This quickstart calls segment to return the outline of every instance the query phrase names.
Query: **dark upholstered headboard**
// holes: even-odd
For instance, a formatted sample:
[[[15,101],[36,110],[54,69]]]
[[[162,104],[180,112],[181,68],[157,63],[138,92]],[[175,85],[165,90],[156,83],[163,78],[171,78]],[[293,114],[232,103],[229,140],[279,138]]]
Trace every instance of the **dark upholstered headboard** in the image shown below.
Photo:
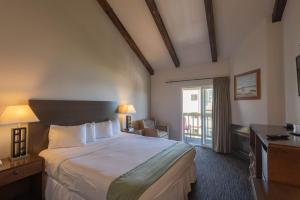
[[[29,123],[28,127],[29,131],[28,150],[29,153],[37,154],[48,147],[48,137],[49,129],[51,124],[67,126],[78,125],[90,122],[98,122],[117,119],[117,103],[112,101],[77,101],[55,100],[30,100],[29,105],[40,121],[36,123]]]

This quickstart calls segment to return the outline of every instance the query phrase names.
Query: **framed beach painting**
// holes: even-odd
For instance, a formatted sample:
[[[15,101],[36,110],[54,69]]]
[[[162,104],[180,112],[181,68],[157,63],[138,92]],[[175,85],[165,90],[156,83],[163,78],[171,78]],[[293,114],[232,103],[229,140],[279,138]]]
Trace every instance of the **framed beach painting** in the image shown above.
[[[260,69],[256,69],[245,73],[239,74],[234,76],[234,99],[237,100],[253,100],[260,99],[261,97],[261,90]]]

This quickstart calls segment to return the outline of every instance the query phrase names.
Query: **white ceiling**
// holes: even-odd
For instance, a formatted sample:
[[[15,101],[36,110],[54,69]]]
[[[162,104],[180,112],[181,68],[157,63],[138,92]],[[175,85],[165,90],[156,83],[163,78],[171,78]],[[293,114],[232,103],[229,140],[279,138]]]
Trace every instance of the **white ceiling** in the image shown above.
[[[210,63],[211,59],[208,32],[207,28],[204,4],[204,0],[156,0],[156,3],[175,49],[181,63],[181,67],[186,67]],[[214,7],[215,23],[218,53],[218,60],[220,61],[228,59],[238,43],[240,43],[248,32],[258,23],[268,17],[271,21],[271,16],[274,3],[274,0],[213,0]],[[175,67],[149,10],[146,4],[145,0],[107,0],[148,61],[154,69],[167,68],[173,68]]]

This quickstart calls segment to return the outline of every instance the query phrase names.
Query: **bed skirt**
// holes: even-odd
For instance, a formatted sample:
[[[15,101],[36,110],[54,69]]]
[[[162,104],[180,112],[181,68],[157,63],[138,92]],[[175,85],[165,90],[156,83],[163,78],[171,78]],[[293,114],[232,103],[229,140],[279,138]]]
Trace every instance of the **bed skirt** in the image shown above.
[[[182,168],[179,171],[182,173],[178,173],[178,169],[176,170],[172,168],[165,174],[173,176],[174,178],[171,183],[169,181],[168,183],[164,182],[164,176],[159,180],[157,184],[155,182],[140,198],[140,200],[188,200],[188,194],[191,190],[191,184],[196,182],[195,164],[193,161],[188,167]],[[46,181],[45,200],[56,200],[58,199],[63,200],[86,200],[75,192],[69,190],[53,178],[46,176]]]

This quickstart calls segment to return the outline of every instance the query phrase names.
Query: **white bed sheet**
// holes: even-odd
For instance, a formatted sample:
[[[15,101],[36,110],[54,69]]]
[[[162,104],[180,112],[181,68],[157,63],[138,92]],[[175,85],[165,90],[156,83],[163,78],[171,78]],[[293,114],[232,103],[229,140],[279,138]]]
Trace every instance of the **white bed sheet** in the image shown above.
[[[81,147],[54,149],[46,149],[39,154],[46,159],[46,171],[49,177],[56,180],[66,189],[71,192],[84,199],[106,199],[106,195],[110,184],[114,179],[136,167],[164,149],[175,143],[175,141],[157,138],[146,137],[123,133],[112,138],[102,139],[94,143]],[[170,188],[175,187],[175,182],[181,181],[185,182],[183,190],[190,191],[189,184],[195,181],[194,153],[195,152],[191,151],[180,159],[173,167],[144,193],[140,199],[158,199],[166,194]]]

